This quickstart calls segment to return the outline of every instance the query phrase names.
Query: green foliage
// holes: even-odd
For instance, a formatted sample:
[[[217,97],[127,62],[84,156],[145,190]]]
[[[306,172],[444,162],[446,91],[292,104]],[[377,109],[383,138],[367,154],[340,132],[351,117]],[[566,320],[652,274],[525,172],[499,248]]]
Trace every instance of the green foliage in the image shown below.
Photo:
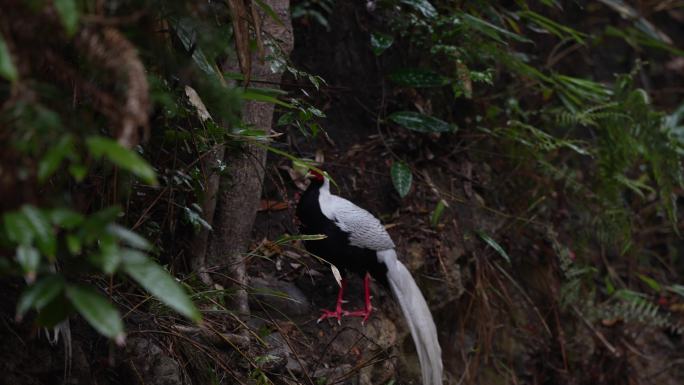
[[[409,167],[403,162],[393,162],[391,169],[391,175],[393,184],[395,188],[399,194],[402,199],[407,196],[410,191],[412,183],[413,178],[412,173]]]
[[[158,184],[154,170],[137,154],[131,150],[127,149],[110,139],[102,137],[90,137],[86,139],[86,144],[89,151],[94,157],[98,158],[103,156],[113,163],[124,169],[129,171],[139,177],[146,182],[154,185]]]
[[[108,302],[106,298],[89,288],[83,287],[76,285],[67,285],[65,291],[66,296],[77,310],[97,331],[106,336],[122,342],[124,337],[123,324],[119,312],[113,305]]]
[[[385,51],[392,46],[394,40],[392,36],[380,33],[371,33],[371,37],[370,42],[373,53],[377,56],[381,55]]]
[[[546,1],[542,5],[522,0],[514,3],[470,2],[456,5],[446,1],[393,1],[379,2],[387,17],[384,25],[374,27],[393,45],[380,49],[377,37],[371,33],[371,48],[376,54],[401,53],[401,66],[384,68],[390,95],[402,95],[388,103],[388,114],[378,118],[394,141],[386,141],[396,156],[429,170],[443,167],[442,160],[412,159],[415,146],[430,147],[423,142],[410,146],[395,140],[394,123],[412,131],[400,135],[410,137],[436,132],[455,132],[454,136],[440,136],[439,148],[452,146],[467,153],[468,161],[493,167],[494,179],[480,202],[485,207],[475,215],[497,213],[508,220],[502,228],[526,235],[507,245],[502,234],[476,231],[479,238],[515,268],[517,261],[531,258],[527,251],[550,240],[562,272],[562,287],[555,298],[564,310],[578,309],[593,321],[613,319],[682,331],[668,310],[655,304],[653,292],[673,291],[665,280],[649,273],[667,263],[672,272],[680,228],[677,200],[681,196],[684,146],[684,105],[667,115],[654,105],[640,81],[662,70],[664,61],[683,54],[661,31],[624,2],[601,1],[625,19],[625,23],[612,23],[603,31],[590,30],[585,22],[561,17],[569,3]],[[587,55],[607,49],[617,36],[653,63],[629,63],[615,76],[593,75],[588,69],[574,65]],[[443,214],[444,206],[437,204],[429,221],[434,228]],[[664,249],[655,251],[649,243],[655,233]],[[450,204],[462,204],[438,191],[436,195]],[[572,249],[559,242],[556,230]]]
[[[87,260],[95,268],[107,274],[113,274],[121,269],[128,274],[159,299],[181,313],[196,321],[200,319],[199,314],[187,295],[176,281],[158,265],[145,257],[141,252],[120,245],[124,245],[142,250],[151,250],[151,244],[144,238],[128,229],[114,223],[121,211],[116,207],[108,207],[87,217],[63,207],[47,210],[25,205],[20,210],[3,214],[3,238],[16,247],[15,260],[28,282],[36,282],[29,286],[20,297],[17,307],[17,317],[21,318],[30,309],[38,310],[49,309],[51,304],[66,300],[99,331],[109,337],[122,338],[123,328],[119,315],[112,306],[91,288],[66,284],[63,276],[49,272],[54,261],[69,259]],[[67,245],[64,250],[57,247],[58,243]],[[38,275],[43,276],[36,281]]]
[[[455,126],[437,118],[412,111],[399,111],[391,114],[388,118],[401,126],[414,131],[425,133],[432,133],[453,132],[457,130]]]
[[[201,320],[201,315],[181,286],[175,281],[173,277],[159,265],[148,258],[143,253],[130,249],[123,249],[122,254],[123,270],[128,274],[149,292],[156,296],[166,304],[175,310],[196,322]]]
[[[447,78],[430,71],[415,69],[401,69],[390,74],[389,78],[398,85],[420,88],[425,87],[439,87],[448,84],[451,80]]]
[[[488,245],[498,253],[506,262],[511,263],[511,259],[502,246],[495,240],[492,237],[481,231],[476,231],[477,235]]]
[[[291,13],[291,16],[293,20],[305,18],[307,19],[311,19],[323,27],[327,30],[330,30],[329,16],[331,15],[335,0],[303,0],[293,5]]]
[[[0,33],[0,76],[10,81],[16,81],[18,77],[18,74],[7,45],[2,35]]]
[[[54,3],[55,8],[66,31],[69,36],[73,36],[77,30],[79,19],[80,14],[77,4],[75,0],[55,0]]]
[[[218,1],[200,5],[186,1],[115,2],[100,10],[90,1],[56,0],[52,2],[33,2],[20,17],[48,14],[55,21],[35,34],[54,38],[32,42],[41,51],[46,43],[53,54],[45,66],[36,66],[25,56],[31,48],[18,45],[17,36],[0,37],[0,77],[21,88],[1,105],[0,125],[8,127],[6,139],[8,160],[19,160],[8,177],[16,184],[41,193],[23,197],[19,188],[0,219],[0,248],[11,251],[13,256],[3,259],[2,272],[25,278],[28,284],[18,298],[17,319],[35,309],[38,325],[53,326],[77,312],[101,334],[122,341],[124,328],[119,311],[100,291],[107,279],[111,285],[107,295],[115,298],[139,287],[151,294],[151,305],[159,303],[197,323],[202,318],[185,285],[171,274],[179,263],[174,261],[176,244],[187,243],[195,230],[212,230],[200,207],[209,174],[222,174],[230,166],[217,161],[215,170],[206,169],[203,162],[218,145],[236,152],[245,142],[265,143],[271,140],[265,131],[242,122],[240,115],[244,100],[275,104],[282,114],[278,125],[296,127],[305,135],[315,136],[322,130],[318,121],[326,115],[301,95],[307,95],[305,90],[290,93],[271,88],[247,86],[242,73],[224,72],[223,63],[235,55],[232,16],[228,6]],[[274,70],[285,71],[317,88],[325,85],[324,79],[291,66],[272,38],[264,35],[262,43],[270,48],[266,59]],[[105,20],[144,16],[146,22],[117,22],[111,26],[85,20],[85,14]],[[326,23],[333,1],[305,5],[318,11],[319,21]],[[254,4],[277,23],[284,23],[264,1]],[[23,63],[21,80],[14,64]],[[316,12],[306,12],[299,17],[317,17]],[[138,125],[123,129],[122,121]],[[154,258],[171,262],[162,267]]]

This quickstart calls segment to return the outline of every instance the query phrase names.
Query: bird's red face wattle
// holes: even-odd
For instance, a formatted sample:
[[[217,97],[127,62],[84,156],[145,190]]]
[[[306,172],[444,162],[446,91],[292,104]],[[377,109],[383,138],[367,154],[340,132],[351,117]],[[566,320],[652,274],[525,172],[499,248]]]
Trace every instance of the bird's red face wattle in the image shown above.
[[[315,170],[311,169],[313,170],[310,170],[311,179],[319,182],[323,182],[324,180],[324,175]]]

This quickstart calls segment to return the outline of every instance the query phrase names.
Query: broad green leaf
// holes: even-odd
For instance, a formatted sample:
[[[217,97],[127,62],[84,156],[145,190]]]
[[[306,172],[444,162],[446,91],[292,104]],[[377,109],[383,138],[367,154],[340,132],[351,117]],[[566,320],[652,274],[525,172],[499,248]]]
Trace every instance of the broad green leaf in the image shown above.
[[[79,19],[79,10],[76,3],[76,0],[54,0],[54,4],[55,8],[66,31],[68,36],[73,36],[76,31],[77,31]]]
[[[408,129],[415,131],[424,133],[455,132],[457,127],[437,118],[410,111],[401,111],[390,114],[388,118],[398,124]]]
[[[38,179],[41,183],[44,181],[54,173],[61,164],[64,159],[73,153],[73,141],[72,136],[67,134],[61,137],[47,152],[40,162],[38,168]]]
[[[405,163],[400,161],[401,162],[393,162],[391,169],[391,178],[394,186],[402,199],[409,193],[412,183],[412,174],[410,169]]]
[[[10,212],[3,215],[6,234],[9,240],[17,244],[28,245],[34,240],[34,233],[28,220],[21,212]]]
[[[114,223],[107,226],[107,231],[116,237],[121,241],[129,246],[139,249],[144,250],[149,250],[153,247],[148,240],[136,233],[124,227]]]
[[[422,87],[440,87],[450,83],[451,79],[440,75],[430,71],[418,69],[402,69],[392,73],[389,77],[394,82],[400,85],[419,88]]]
[[[393,37],[391,35],[387,35],[380,33],[372,32],[370,38],[371,48],[374,55],[378,56],[382,54],[386,50],[391,47],[394,41]]]
[[[85,177],[87,173],[87,167],[81,164],[71,164],[68,169],[70,174],[72,175],[77,182],[82,182]]]
[[[21,319],[29,309],[33,308],[40,310],[61,293],[64,288],[65,283],[63,277],[60,275],[53,274],[42,278],[32,285],[28,286],[22,293],[19,298],[17,305],[16,313],[17,319]]]
[[[136,282],[164,303],[180,313],[196,322],[201,321],[201,315],[181,285],[163,268],[158,264],[148,258],[143,254],[134,250],[129,249],[124,251],[123,256],[123,268]]]
[[[94,136],[86,139],[87,148],[93,156],[98,157],[104,156],[111,162],[141,178],[144,181],[150,184],[156,185],[158,184],[155,171],[146,161],[135,152],[124,147],[115,141],[101,136]]]
[[[90,261],[106,274],[112,274],[117,270],[120,265],[122,260],[121,251],[114,237],[110,235],[106,235],[99,238],[99,251],[89,256]]]
[[[13,82],[18,79],[18,73],[13,63],[11,55],[8,47],[2,35],[0,35],[0,77],[2,77],[9,81]]]
[[[66,285],[66,295],[76,309],[86,320],[91,326],[104,336],[122,341],[124,337],[123,323],[119,312],[105,297],[98,293],[92,288],[82,287],[84,286]]]
[[[100,210],[86,218],[85,222],[80,228],[80,232],[86,244],[89,244],[97,240],[103,235],[108,225],[116,220],[122,210],[117,206],[111,206]]]
[[[192,23],[191,18],[185,18],[179,19],[173,18],[169,18],[170,23],[177,36],[187,51],[192,52],[192,58],[198,68],[199,68],[208,75],[212,77],[220,78],[221,76],[212,63],[208,60],[201,47],[197,47],[197,32]]]
[[[401,0],[401,2],[412,7],[421,13],[424,17],[432,18],[437,17],[438,13],[434,6],[427,0]]]
[[[67,229],[73,229],[84,221],[84,218],[82,214],[76,212],[66,208],[60,207],[61,208],[56,208],[50,211],[49,216],[52,223],[57,226]]]
[[[81,239],[78,235],[72,234],[67,234],[66,236],[66,240],[67,248],[72,255],[76,255],[80,254],[82,250],[82,246]]]
[[[40,263],[40,254],[36,248],[30,245],[19,245],[16,250],[16,259],[20,266],[21,266],[24,273],[29,280],[33,280],[35,276]]]
[[[42,327],[53,328],[66,319],[74,312],[74,308],[64,295],[59,295],[45,305],[42,309],[38,311],[38,316],[35,323]]]
[[[430,219],[430,223],[432,227],[436,227],[439,223],[440,220],[443,214],[445,207],[447,206],[445,201],[442,199],[440,199],[435,208],[432,212]]]
[[[488,235],[485,233],[481,231],[477,231],[478,236],[497,252],[500,256],[504,258],[509,264],[511,263],[511,259],[501,245]]]
[[[54,230],[48,218],[42,210],[30,205],[24,205],[21,209],[22,214],[26,217],[33,231],[38,246],[41,252],[47,257],[52,258],[55,256],[57,246],[57,242]]]

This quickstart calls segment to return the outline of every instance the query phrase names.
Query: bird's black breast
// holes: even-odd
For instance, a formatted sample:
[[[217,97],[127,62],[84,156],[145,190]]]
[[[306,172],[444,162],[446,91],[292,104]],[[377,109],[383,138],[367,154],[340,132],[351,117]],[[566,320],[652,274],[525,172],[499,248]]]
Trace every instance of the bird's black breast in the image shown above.
[[[340,269],[355,272],[363,276],[367,271],[379,282],[386,286],[388,285],[386,274],[387,270],[386,266],[377,259],[376,251],[351,245],[349,241],[349,234],[343,231],[322,213],[319,202],[319,186],[312,184],[303,194],[297,207],[296,213],[301,223],[299,233],[308,235],[323,234],[327,238],[320,240],[305,241],[305,246],[308,251],[326,260]]]

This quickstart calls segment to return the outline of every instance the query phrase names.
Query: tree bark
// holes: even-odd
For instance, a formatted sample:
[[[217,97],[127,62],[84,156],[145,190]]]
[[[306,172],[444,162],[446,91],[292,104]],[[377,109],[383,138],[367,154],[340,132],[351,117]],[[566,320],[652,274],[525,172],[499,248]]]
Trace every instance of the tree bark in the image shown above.
[[[229,168],[227,175],[221,177],[216,207],[212,221],[213,231],[209,236],[208,249],[206,255],[206,266],[227,265],[228,283],[237,289],[232,305],[233,309],[242,314],[250,314],[245,287],[247,283],[247,275],[244,254],[250,244],[251,232],[260,201],[266,161],[266,150],[262,147],[251,144],[245,144],[238,150],[225,150],[224,161]],[[266,57],[284,55],[289,55],[293,46],[293,36],[289,13],[289,0],[268,0],[264,2],[276,12],[282,24],[259,10],[260,30],[265,40],[269,40],[274,44],[266,44]],[[274,109],[274,105],[269,103],[247,101],[242,108],[243,120],[246,124],[270,134]],[[282,72],[273,72],[268,60],[262,61],[254,53],[251,69],[251,79],[265,81],[267,83],[253,83],[251,87],[258,87],[264,84],[273,87],[281,81]]]

